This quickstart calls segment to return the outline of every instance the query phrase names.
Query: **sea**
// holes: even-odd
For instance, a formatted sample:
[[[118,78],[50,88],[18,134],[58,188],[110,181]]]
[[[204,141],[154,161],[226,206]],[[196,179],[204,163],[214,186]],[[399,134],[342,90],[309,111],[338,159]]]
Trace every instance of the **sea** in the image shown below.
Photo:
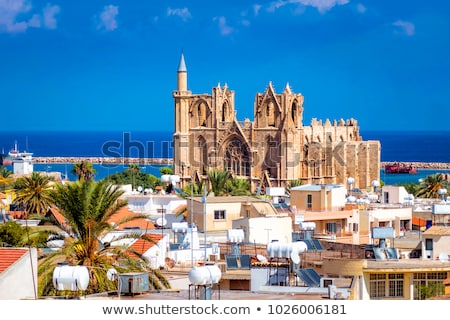
[[[173,154],[172,138],[173,132],[165,131],[12,131],[0,132],[0,148],[5,154],[16,146],[19,151],[32,152],[35,157],[93,157],[172,158]],[[381,144],[381,161],[418,162],[433,162],[450,163],[450,131],[380,131],[360,131],[363,140],[379,140]],[[450,170],[439,170],[419,169],[418,174],[385,174],[383,168],[380,172],[380,179],[386,184],[416,183],[426,176],[437,172],[450,173]],[[59,172],[70,180],[77,179],[71,172],[73,164],[41,164],[35,163],[34,171]],[[96,171],[95,179],[100,180],[111,174],[128,169],[126,164],[93,164]],[[168,165],[152,165],[146,164],[141,166],[141,171],[159,177],[161,168]]]

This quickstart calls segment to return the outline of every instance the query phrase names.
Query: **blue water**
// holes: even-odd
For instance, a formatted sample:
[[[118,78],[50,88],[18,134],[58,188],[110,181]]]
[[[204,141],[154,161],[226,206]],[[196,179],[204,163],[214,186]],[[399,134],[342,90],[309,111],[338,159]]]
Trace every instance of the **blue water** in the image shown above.
[[[437,162],[450,163],[450,131],[402,131],[398,132],[392,131],[361,131],[362,140],[379,140],[381,144],[381,161],[401,161],[406,162],[410,161],[417,162]]]
[[[6,152],[12,149],[17,141],[19,151],[33,152],[36,157],[68,157],[72,156],[89,157],[128,157],[151,158],[171,158],[173,153],[172,146],[172,132],[156,132],[128,131],[124,132],[118,131],[103,132],[103,131],[60,132],[30,131],[32,132],[20,131],[15,132],[0,132],[0,148]]]
[[[20,151],[25,151],[33,152],[36,157],[46,157],[57,156],[68,157],[72,156],[99,157],[107,156],[116,157],[172,158],[173,153],[172,144],[172,132],[140,131],[116,131],[104,132],[100,131],[66,132],[19,131],[15,132],[0,132],[0,148],[7,152],[13,147],[16,140]],[[379,140],[381,144],[381,161],[398,161],[441,162],[450,163],[450,131],[402,131],[398,132],[392,131],[361,131],[362,140]],[[429,174],[437,172],[446,172],[450,174],[449,170],[420,170],[417,175],[397,174],[384,174],[383,169],[380,173],[380,178],[387,184],[392,184],[408,182],[415,182]],[[70,172],[72,166],[68,164],[35,164],[35,171],[58,171],[64,174],[67,172],[71,180],[76,179]],[[97,170],[96,179],[101,179],[110,174],[126,170],[126,165],[108,165],[100,164],[93,167]],[[162,166],[152,165],[145,165],[141,171],[160,177],[159,170]]]

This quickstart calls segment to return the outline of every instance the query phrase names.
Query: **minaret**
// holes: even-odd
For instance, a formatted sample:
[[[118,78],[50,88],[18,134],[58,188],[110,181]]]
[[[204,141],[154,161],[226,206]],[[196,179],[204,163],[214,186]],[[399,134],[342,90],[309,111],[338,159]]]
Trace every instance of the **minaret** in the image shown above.
[[[187,70],[184,57],[184,55],[182,52],[180,59],[177,72],[178,76],[178,91],[187,91]]]
[[[187,89],[187,70],[183,52],[180,59],[177,71],[177,89],[173,93],[175,111],[175,120],[173,140],[174,156],[174,160],[173,164],[174,174],[181,176],[181,187],[185,185],[186,180],[190,179],[191,174],[190,157],[190,141],[189,137],[190,125],[190,113],[189,108],[192,97],[192,93]]]

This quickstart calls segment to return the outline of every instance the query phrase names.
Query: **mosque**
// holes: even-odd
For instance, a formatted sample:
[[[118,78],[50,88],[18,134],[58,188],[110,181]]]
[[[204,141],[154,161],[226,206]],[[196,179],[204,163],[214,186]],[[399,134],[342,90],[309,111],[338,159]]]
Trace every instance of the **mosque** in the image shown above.
[[[211,94],[193,94],[188,88],[188,74],[184,56],[182,53],[177,72],[177,89],[173,91],[175,118],[173,141],[174,173],[180,176],[181,187],[192,181],[199,181],[205,178],[208,170],[220,169],[229,171],[236,177],[249,179],[253,193],[259,190],[263,195],[267,187],[286,187],[291,181],[300,180],[304,183],[325,184],[347,184],[348,178],[354,178],[354,186],[361,189],[370,188],[372,181],[380,179],[380,142],[372,140],[364,141],[360,134],[357,119],[324,121],[313,119],[309,125],[303,125],[303,94],[293,92],[287,83],[282,93],[276,93],[270,81],[264,93],[257,93],[254,102],[254,120],[237,121],[236,114],[234,92],[225,85],[213,87]]]

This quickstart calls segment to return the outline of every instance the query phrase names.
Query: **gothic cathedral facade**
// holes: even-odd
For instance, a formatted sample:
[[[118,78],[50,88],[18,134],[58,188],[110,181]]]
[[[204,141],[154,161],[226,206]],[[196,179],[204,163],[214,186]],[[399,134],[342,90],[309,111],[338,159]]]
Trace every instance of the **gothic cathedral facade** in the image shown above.
[[[354,119],[322,122],[313,118],[310,125],[303,125],[303,95],[292,92],[288,84],[281,93],[276,93],[270,82],[264,93],[256,93],[254,105],[254,120],[237,121],[234,103],[234,92],[225,85],[212,88],[212,94],[194,94],[187,88],[187,67],[182,53],[177,73],[177,88],[173,93],[175,112],[175,131],[173,135],[173,163],[174,173],[180,176],[181,187],[192,181],[205,180],[208,170],[220,169],[229,171],[236,177],[250,179],[252,192],[259,190],[263,194],[266,187],[286,187],[291,181],[300,180],[304,183],[327,184],[346,184],[349,177],[354,178],[354,186],[363,189],[370,188],[372,181],[380,179],[380,142],[375,140],[365,141],[360,137],[358,122]]]

